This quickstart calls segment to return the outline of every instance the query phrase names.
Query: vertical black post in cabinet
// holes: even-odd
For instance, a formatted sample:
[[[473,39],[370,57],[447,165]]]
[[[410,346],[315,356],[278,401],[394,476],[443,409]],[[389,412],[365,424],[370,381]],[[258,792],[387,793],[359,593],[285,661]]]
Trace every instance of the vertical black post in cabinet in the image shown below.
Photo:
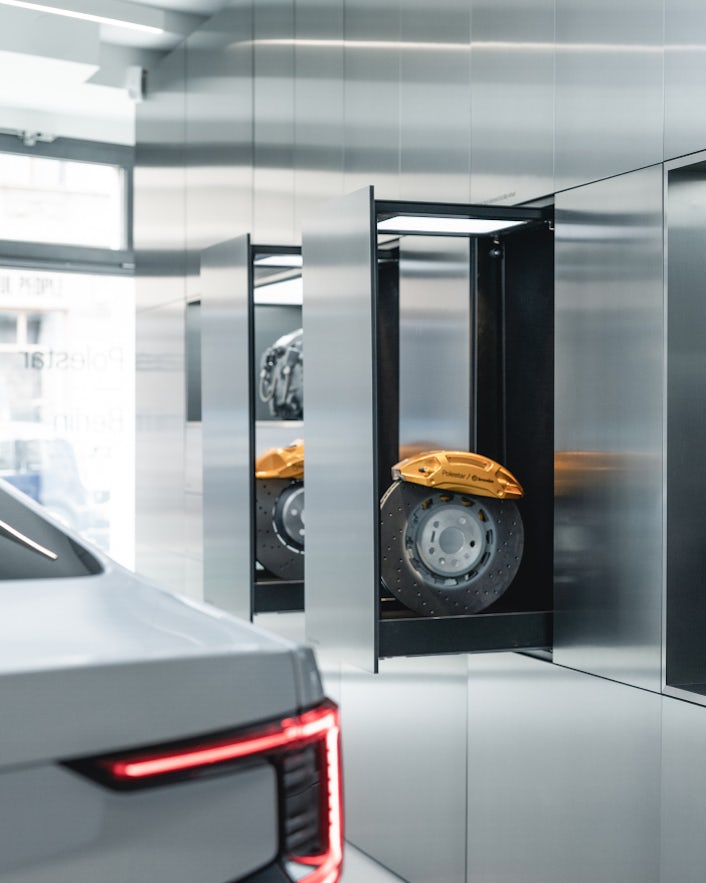
[[[378,201],[368,187],[322,206],[303,231],[304,319],[307,332],[307,513],[306,630],[312,643],[363,669],[375,671],[380,657],[514,649],[543,649],[551,645],[553,478],[553,246],[550,209]]]

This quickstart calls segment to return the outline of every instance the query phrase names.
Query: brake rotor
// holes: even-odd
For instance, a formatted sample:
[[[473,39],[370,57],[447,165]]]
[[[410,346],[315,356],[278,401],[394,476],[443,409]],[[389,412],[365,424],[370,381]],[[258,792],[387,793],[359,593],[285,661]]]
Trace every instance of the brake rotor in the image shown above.
[[[256,479],[256,501],[257,505],[256,524],[256,557],[260,564],[273,575],[286,580],[302,580],[304,575],[304,481],[284,479]]]
[[[431,488],[405,481],[395,481],[381,500],[381,575],[384,586],[412,611],[429,616],[474,614],[484,609],[496,601],[512,583],[520,564],[524,542],[524,529],[519,511],[514,502]]]

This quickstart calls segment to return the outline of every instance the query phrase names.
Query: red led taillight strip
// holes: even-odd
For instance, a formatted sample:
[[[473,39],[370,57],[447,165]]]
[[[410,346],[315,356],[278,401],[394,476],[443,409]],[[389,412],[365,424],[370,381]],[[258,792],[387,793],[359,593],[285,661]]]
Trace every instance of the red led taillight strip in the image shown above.
[[[293,862],[315,866],[311,873],[300,879],[300,883],[335,883],[339,878],[342,861],[343,828],[339,714],[335,704],[327,700],[317,708],[266,726],[259,730],[186,747],[124,757],[102,758],[96,763],[113,782],[124,785],[130,783],[147,783],[149,780],[251,757],[273,755],[317,742],[321,744],[326,791],[324,804],[327,809],[323,832],[326,849],[322,855],[292,857]]]
[[[339,879],[343,856],[342,850],[343,842],[342,786],[341,779],[340,744],[340,729],[338,723],[338,711],[334,711],[336,719],[335,727],[329,728],[324,738],[325,764],[327,788],[326,801],[327,807],[326,832],[325,830],[327,849],[323,855],[302,857],[296,856],[294,861],[308,865],[316,865],[316,869],[304,877],[299,879],[299,883],[336,883]]]

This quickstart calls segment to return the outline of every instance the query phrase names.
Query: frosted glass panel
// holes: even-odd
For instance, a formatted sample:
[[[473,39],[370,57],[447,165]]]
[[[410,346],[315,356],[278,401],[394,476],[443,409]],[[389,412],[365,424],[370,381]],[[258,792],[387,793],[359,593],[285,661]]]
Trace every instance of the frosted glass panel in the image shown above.
[[[45,506],[61,520],[129,566],[134,562],[134,461],[135,307],[133,279],[0,268],[0,476]]]
[[[100,163],[79,162],[49,158],[0,153],[0,239],[31,242],[80,246],[118,250],[126,248],[125,195],[124,170],[119,166]]]

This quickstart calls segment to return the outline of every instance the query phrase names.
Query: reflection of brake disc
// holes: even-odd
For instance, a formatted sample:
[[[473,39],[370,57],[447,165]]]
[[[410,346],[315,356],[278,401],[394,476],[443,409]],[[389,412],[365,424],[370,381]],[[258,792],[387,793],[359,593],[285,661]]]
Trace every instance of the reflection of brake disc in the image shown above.
[[[469,493],[467,480],[462,490],[441,489],[433,486],[431,479],[422,477],[421,482],[429,481],[429,485],[412,481],[395,481],[384,495],[381,504],[381,577],[386,588],[413,611],[427,615],[473,614],[487,607],[499,598],[515,578],[522,557],[524,533],[519,511],[511,500],[500,500],[491,496]],[[477,461],[473,463],[473,478],[479,481],[499,464],[488,461],[488,473],[479,474]],[[400,475],[399,463],[392,474]],[[522,496],[521,488],[517,484],[518,492],[513,496]],[[483,483],[480,494],[488,488]]]
[[[302,580],[304,573],[304,488],[302,481],[285,479],[257,479],[256,484],[257,510],[256,525],[256,557],[260,564],[274,575],[282,579],[291,580]]]

